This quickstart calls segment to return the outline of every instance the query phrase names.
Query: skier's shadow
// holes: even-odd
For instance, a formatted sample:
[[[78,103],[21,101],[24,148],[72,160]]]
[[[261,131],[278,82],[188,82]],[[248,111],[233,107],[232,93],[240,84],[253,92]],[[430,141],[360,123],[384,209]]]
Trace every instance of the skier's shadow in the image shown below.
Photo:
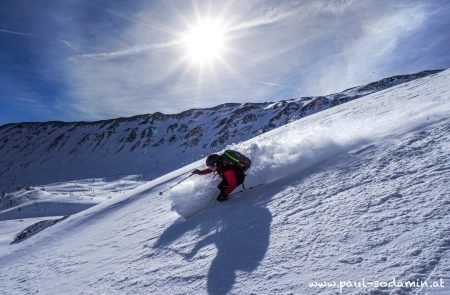
[[[195,259],[196,254],[208,245],[215,245],[217,249],[217,254],[209,268],[207,286],[208,294],[227,294],[234,285],[237,271],[250,273],[256,269],[266,254],[269,245],[272,216],[268,208],[257,206],[240,206],[236,204],[228,204],[216,210],[210,210],[201,215],[185,221],[177,221],[164,231],[154,247],[167,248],[186,233],[191,232],[199,234],[199,240],[189,253],[175,249],[170,249],[183,256],[188,260]]]

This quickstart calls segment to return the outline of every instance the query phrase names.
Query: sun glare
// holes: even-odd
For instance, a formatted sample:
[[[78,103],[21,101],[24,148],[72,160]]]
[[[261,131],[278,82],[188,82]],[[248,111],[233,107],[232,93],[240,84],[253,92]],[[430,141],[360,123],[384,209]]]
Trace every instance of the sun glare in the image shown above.
[[[185,34],[184,41],[186,48],[186,53],[189,60],[196,63],[202,64],[207,62],[210,63],[215,60],[221,58],[224,50],[226,37],[225,35],[226,31],[225,27],[218,22],[212,21],[203,21],[194,26]]]

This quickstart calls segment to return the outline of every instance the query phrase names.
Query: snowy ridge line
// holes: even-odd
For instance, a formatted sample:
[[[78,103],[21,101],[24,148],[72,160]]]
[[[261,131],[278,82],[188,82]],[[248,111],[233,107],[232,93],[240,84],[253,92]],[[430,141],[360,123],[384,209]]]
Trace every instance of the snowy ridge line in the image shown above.
[[[91,122],[72,122],[17,123],[0,126],[0,192],[15,191],[19,188],[73,180],[104,177],[108,175],[142,175],[148,180],[154,179],[171,171],[198,160],[211,152],[223,149],[230,144],[247,140],[263,133],[318,112],[384,89],[425,76],[435,74],[440,71],[425,71],[417,74],[390,77],[365,86],[356,87],[340,93],[319,97],[308,97],[285,100],[279,102],[232,104],[224,104],[213,108],[188,110],[179,114],[169,115],[158,113]],[[160,156],[171,153],[171,157]]]

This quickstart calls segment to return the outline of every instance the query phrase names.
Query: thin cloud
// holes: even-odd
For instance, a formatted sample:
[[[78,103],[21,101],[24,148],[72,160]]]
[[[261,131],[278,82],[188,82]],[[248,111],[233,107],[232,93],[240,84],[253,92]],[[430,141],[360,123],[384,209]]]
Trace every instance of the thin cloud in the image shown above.
[[[170,42],[154,44],[146,45],[140,45],[121,50],[116,51],[99,53],[89,54],[82,54],[77,57],[89,59],[106,60],[110,60],[123,57],[136,55],[144,53],[148,51],[168,48],[180,46],[183,42],[179,40],[170,41]]]
[[[265,11],[261,12],[261,16],[238,24],[230,28],[230,31],[250,29],[262,26],[274,24],[286,20],[294,15],[299,16],[305,16],[324,13],[331,13],[335,14],[344,12],[351,6],[352,0],[342,0],[337,3],[333,0],[327,1],[301,2],[292,2],[285,5],[281,5],[279,3],[274,7],[265,8]]]
[[[258,80],[250,80],[253,82],[266,85],[274,87],[284,87],[283,85],[276,83],[264,81]]]
[[[0,29],[0,32],[3,33],[12,34],[16,35],[32,37],[36,37],[37,35],[32,34],[28,33],[26,33],[14,31],[2,29]]]
[[[408,9],[404,9],[383,17],[379,17],[367,21],[362,27],[361,35],[356,40],[346,39],[346,48],[340,48],[338,54],[326,58],[316,66],[315,75],[309,76],[305,83],[309,92],[319,94],[327,94],[365,83],[371,80],[380,79],[390,74],[384,72],[386,68],[400,53],[395,50],[399,44],[400,40],[420,29],[426,18],[423,8],[418,6]],[[376,71],[379,76],[376,77],[372,74]]]
[[[293,12],[284,12],[277,15],[269,15],[254,19],[249,21],[243,22],[229,28],[228,31],[236,31],[254,28],[267,25],[273,24],[281,21],[285,19],[290,16]]]
[[[68,41],[63,39],[58,39],[58,41],[65,45],[69,48],[75,52],[79,51]]]
[[[298,90],[297,89],[297,88],[283,84],[272,82],[260,80],[249,80],[249,82],[251,82],[264,85],[271,87],[286,89]]]

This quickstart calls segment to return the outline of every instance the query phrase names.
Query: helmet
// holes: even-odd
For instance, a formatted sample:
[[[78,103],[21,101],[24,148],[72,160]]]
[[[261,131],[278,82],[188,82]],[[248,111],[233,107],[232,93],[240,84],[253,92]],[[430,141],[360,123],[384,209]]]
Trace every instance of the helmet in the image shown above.
[[[212,167],[216,165],[220,158],[221,157],[217,154],[212,154],[208,156],[206,160],[206,164],[208,167]]]

